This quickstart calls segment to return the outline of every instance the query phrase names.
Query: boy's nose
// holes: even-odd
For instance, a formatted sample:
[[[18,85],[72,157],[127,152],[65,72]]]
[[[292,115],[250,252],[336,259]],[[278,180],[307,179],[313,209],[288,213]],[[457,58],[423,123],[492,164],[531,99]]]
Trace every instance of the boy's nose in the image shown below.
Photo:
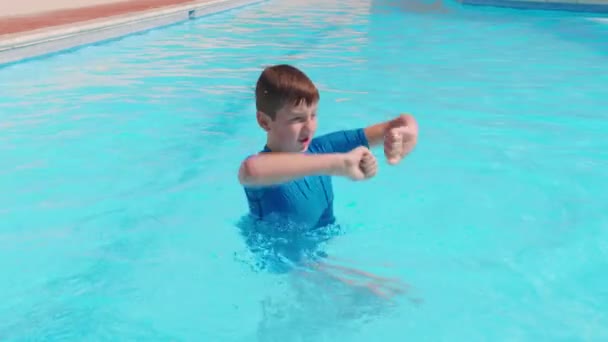
[[[306,130],[305,131],[310,129],[311,124],[311,120],[309,119],[307,120],[306,120],[302,126],[302,130]]]
[[[311,121],[307,122],[304,126],[302,130],[304,131],[304,133],[308,134],[313,130],[313,126],[311,122],[309,122]]]
[[[304,126],[308,129],[311,129],[313,126],[314,122],[314,118],[310,117],[306,120],[306,121]]]

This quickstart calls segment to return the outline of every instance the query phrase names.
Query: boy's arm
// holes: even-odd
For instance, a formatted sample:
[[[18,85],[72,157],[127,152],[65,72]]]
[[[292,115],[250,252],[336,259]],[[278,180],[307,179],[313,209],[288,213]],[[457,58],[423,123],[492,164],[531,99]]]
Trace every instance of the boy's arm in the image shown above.
[[[368,140],[370,147],[383,143],[385,157],[390,165],[394,165],[398,163],[415,148],[418,138],[418,128],[416,120],[410,115],[403,114],[391,120],[367,127],[365,130],[365,135]]]
[[[247,158],[241,165],[238,176],[240,183],[246,186],[264,186],[282,183],[295,179],[311,175],[332,175],[345,176],[353,180],[361,180],[374,177],[377,167],[376,160],[366,147],[360,147],[346,153],[322,153],[318,154],[296,153],[281,153],[275,152],[263,153]]]
[[[393,153],[392,144],[396,141],[393,141],[393,136],[398,135],[399,141],[406,145],[416,145],[418,131],[417,124],[413,116],[406,114],[401,114],[393,119],[379,123],[363,128],[348,130],[338,131],[321,136],[313,140],[314,144],[326,153],[344,153],[360,146],[372,148],[378,145],[385,144],[385,154],[389,154]],[[401,149],[403,152],[403,145]],[[406,149],[410,147],[405,146]]]
[[[338,154],[321,154],[313,155],[301,153],[281,153],[274,152],[270,153],[263,153],[250,157],[243,161],[240,167],[238,177],[241,184],[247,186],[262,186],[276,184],[307,176],[320,174],[331,175],[337,174],[342,167],[343,163],[343,158]]]
[[[391,129],[403,127],[408,127],[415,131],[415,135],[417,136],[417,124],[413,116],[408,114],[401,114],[395,118],[388,121],[386,121],[369,126],[364,129],[365,135],[368,141],[370,147],[372,147],[383,144],[385,140],[385,136],[387,132]]]

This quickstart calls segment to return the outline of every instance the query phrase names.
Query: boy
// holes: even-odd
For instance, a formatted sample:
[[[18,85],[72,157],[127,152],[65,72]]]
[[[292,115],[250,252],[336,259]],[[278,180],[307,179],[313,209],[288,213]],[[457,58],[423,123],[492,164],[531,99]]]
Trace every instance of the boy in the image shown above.
[[[332,176],[344,176],[356,181],[368,179],[374,176],[377,170],[376,160],[369,148],[382,144],[388,163],[394,165],[400,162],[416,145],[418,133],[417,123],[411,115],[400,115],[391,120],[359,129],[340,131],[313,138],[317,125],[317,106],[320,98],[319,91],[311,80],[301,70],[289,65],[276,65],[264,69],[257,82],[255,93],[258,125],[267,132],[267,142],[262,152],[243,161],[239,170],[238,179],[245,189],[251,215],[260,220],[281,220],[304,230],[309,230],[334,224]]]
[[[257,82],[255,93],[258,125],[267,133],[267,141],[261,153],[247,158],[241,164],[238,175],[240,183],[244,186],[250,209],[250,218],[267,224],[240,225],[248,244],[253,250],[261,251],[266,266],[280,272],[289,271],[294,264],[309,265],[311,260],[308,256],[329,258],[325,253],[316,251],[318,243],[327,238],[321,227],[330,227],[334,224],[332,176],[344,176],[356,181],[368,179],[376,175],[377,161],[368,148],[383,144],[388,164],[394,165],[400,162],[416,145],[418,133],[417,123],[411,115],[400,115],[393,119],[363,128],[335,132],[313,139],[317,126],[317,106],[320,98],[318,89],[303,72],[290,65],[276,65],[264,69]],[[402,292],[400,285],[389,286],[394,280],[380,277],[355,269],[318,261],[312,267],[345,284],[365,287],[377,295],[388,298],[391,293]],[[353,277],[360,278],[359,285]],[[278,263],[272,254],[279,257]]]

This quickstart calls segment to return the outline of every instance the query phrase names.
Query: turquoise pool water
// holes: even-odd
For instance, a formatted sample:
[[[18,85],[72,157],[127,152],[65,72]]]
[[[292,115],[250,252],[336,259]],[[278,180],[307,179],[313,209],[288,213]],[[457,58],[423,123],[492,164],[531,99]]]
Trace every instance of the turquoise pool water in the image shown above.
[[[608,215],[606,200],[608,172],[608,96],[608,27],[583,15],[467,7],[448,4],[438,10],[357,0],[301,2],[275,1],[0,69],[0,341],[46,340],[93,341],[107,340],[186,341],[422,341],[596,341],[608,339]],[[320,133],[370,124],[406,111],[417,115],[421,132],[419,148],[399,167],[381,166],[377,178],[362,184],[336,179],[336,215],[345,230],[322,247],[327,253],[354,267],[408,283],[409,291],[389,302],[321,276],[270,273],[256,267],[258,257],[248,249],[235,224],[248,209],[235,175],[242,157],[259,149],[265,141],[254,120],[253,85],[263,65],[287,62],[301,67],[321,87]]]

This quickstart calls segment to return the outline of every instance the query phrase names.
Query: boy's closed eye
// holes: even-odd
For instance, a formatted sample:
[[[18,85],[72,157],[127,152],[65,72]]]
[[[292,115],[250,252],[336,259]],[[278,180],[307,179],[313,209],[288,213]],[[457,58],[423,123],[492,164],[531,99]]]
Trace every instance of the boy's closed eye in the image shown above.
[[[307,120],[306,116],[298,116],[293,118],[289,121],[296,122],[302,122]],[[311,115],[311,119],[315,119],[316,118],[316,114],[312,114],[314,115]]]

